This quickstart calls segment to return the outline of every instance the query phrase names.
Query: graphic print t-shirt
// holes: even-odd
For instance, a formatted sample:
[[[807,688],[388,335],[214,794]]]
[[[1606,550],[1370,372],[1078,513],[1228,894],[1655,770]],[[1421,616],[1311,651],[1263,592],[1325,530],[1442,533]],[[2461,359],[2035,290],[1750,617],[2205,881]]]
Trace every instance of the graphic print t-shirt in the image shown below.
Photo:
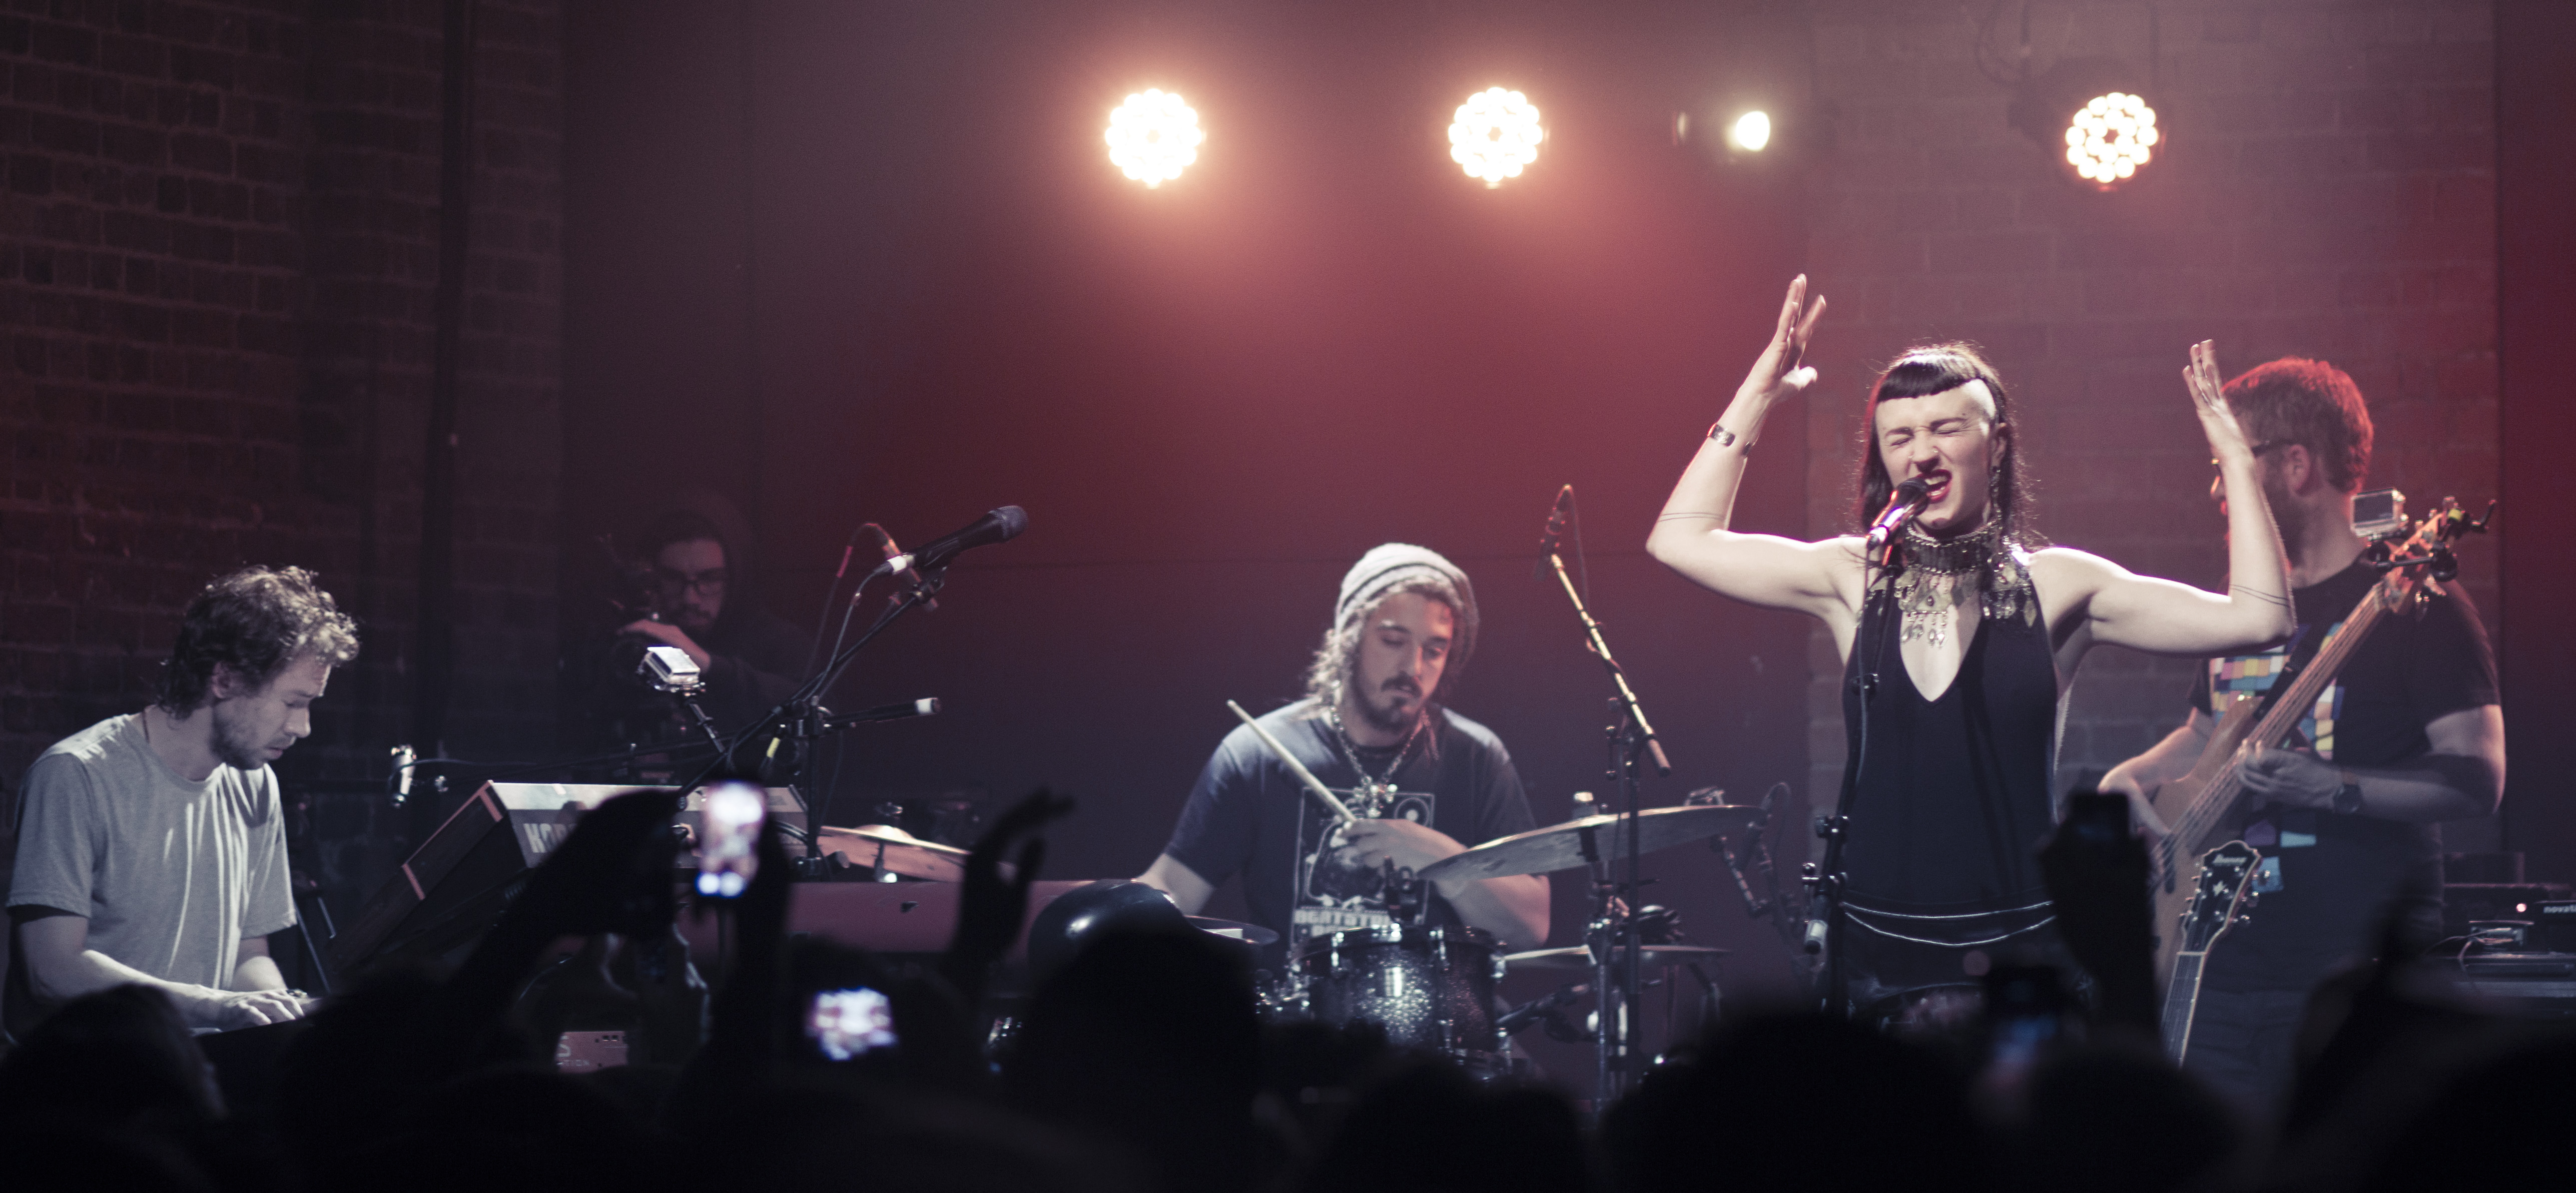
[[[1381,872],[1358,867],[1327,843],[1331,816],[1248,727],[1239,726],[1226,737],[1205,766],[1164,851],[1214,886],[1240,873],[1251,920],[1282,935],[1274,960],[1310,936],[1391,922]],[[1535,827],[1520,781],[1502,744],[1487,728],[1444,707],[1431,748],[1417,742],[1391,780],[1395,792],[1373,814],[1415,820],[1470,846]],[[1257,718],[1304,766],[1360,815],[1372,814],[1353,802],[1362,778],[1344,757],[1330,725],[1310,701],[1300,701]],[[1433,925],[1458,925],[1455,910],[1433,893],[1427,919]],[[1377,776],[1394,760],[1394,750],[1363,751],[1361,760]]]
[[[2407,899],[2409,915],[2437,914],[2440,842],[2431,827],[2315,809],[2257,811],[2244,839],[2263,854],[2257,914],[2235,928],[2212,950],[2204,982],[2222,990],[2298,990],[2308,988],[2338,961],[2372,947],[2380,917],[2394,899]],[[2494,660],[2477,611],[2455,585],[2416,611],[2385,614],[2337,677],[2302,714],[2291,748],[2309,750],[2339,767],[2376,768],[2408,763],[2430,749],[2423,727],[2439,717],[2498,701]],[[2261,697],[2279,679],[2293,656],[2312,655],[2322,638],[2340,628],[2380,576],[2358,561],[2353,567],[2292,594],[2299,625],[2291,642],[2275,652],[2209,659],[2195,682],[2190,705],[2215,720],[2239,692]]]

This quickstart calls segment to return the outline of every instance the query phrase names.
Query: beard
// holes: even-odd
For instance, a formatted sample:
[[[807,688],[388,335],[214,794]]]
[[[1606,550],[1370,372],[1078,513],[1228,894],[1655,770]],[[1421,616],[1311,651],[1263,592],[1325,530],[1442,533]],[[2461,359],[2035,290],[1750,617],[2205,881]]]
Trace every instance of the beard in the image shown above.
[[[213,720],[212,748],[218,759],[225,764],[244,771],[256,771],[268,765],[266,750],[270,743],[258,737],[243,718],[226,716],[223,702],[219,702],[209,710]]]
[[[1390,679],[1373,693],[1362,693],[1357,703],[1360,716],[1377,730],[1390,733],[1401,733],[1413,728],[1427,706],[1427,701],[1417,684],[1408,679]],[[1408,694],[1415,698],[1411,707],[1402,707],[1389,698],[1390,694]]]

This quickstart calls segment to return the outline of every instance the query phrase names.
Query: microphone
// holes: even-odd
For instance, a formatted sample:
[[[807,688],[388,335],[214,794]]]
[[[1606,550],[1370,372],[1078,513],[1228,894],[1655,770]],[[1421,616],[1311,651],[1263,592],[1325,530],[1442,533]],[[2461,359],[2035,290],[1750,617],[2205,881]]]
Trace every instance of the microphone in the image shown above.
[[[1533,578],[1544,578],[1549,557],[1557,554],[1574,509],[1574,497],[1571,485],[1567,484],[1560,489],[1547,520],[1540,545],[1538,558],[1533,567]]]
[[[878,568],[876,574],[881,575],[891,572],[900,584],[909,589],[917,589],[923,586],[922,578],[888,532],[876,523],[869,523],[862,527],[863,532],[873,537],[886,562]],[[937,607],[936,599],[923,600],[923,607],[934,612]],[[892,596],[889,600],[899,602],[901,596]],[[859,594],[853,591],[853,601]]]
[[[1021,533],[1027,525],[1027,515],[1021,507],[1010,505],[996,508],[969,525],[929,544],[911,554],[890,556],[885,566],[885,571],[898,573],[910,570],[928,572],[942,569],[957,555],[977,547],[1007,541]]]
[[[1912,477],[1897,486],[1886,508],[1867,530],[1866,552],[1874,556],[1886,549],[1895,532],[1918,515],[1927,503],[1931,483],[1921,477]]]

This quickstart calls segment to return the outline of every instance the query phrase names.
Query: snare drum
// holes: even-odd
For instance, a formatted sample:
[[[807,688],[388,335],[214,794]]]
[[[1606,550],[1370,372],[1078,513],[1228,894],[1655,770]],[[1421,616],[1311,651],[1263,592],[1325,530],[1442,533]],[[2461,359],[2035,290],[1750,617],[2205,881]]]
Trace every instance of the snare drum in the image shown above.
[[[1429,928],[1390,925],[1346,930],[1312,938],[1297,947],[1289,963],[1294,982],[1302,986],[1306,1008],[1319,1021],[1338,1025],[1361,1021],[1381,1026],[1392,1043],[1442,1052],[1476,1067],[1507,1065],[1508,1044],[1495,1026],[1494,996],[1505,967],[1496,937],[1474,928]]]

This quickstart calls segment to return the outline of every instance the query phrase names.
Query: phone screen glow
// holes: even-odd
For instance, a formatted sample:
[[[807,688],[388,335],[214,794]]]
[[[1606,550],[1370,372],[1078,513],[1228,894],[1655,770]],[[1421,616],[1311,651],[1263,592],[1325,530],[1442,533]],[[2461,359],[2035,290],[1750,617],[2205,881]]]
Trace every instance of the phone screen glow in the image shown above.
[[[825,1056],[834,1061],[846,1061],[872,1050],[893,1046],[897,1041],[888,997],[880,991],[864,987],[819,992],[815,995],[805,1031]]]
[[[699,894],[721,899],[741,896],[757,869],[757,839],[766,811],[766,792],[750,783],[724,782],[709,787],[703,808],[705,830],[696,885]]]

